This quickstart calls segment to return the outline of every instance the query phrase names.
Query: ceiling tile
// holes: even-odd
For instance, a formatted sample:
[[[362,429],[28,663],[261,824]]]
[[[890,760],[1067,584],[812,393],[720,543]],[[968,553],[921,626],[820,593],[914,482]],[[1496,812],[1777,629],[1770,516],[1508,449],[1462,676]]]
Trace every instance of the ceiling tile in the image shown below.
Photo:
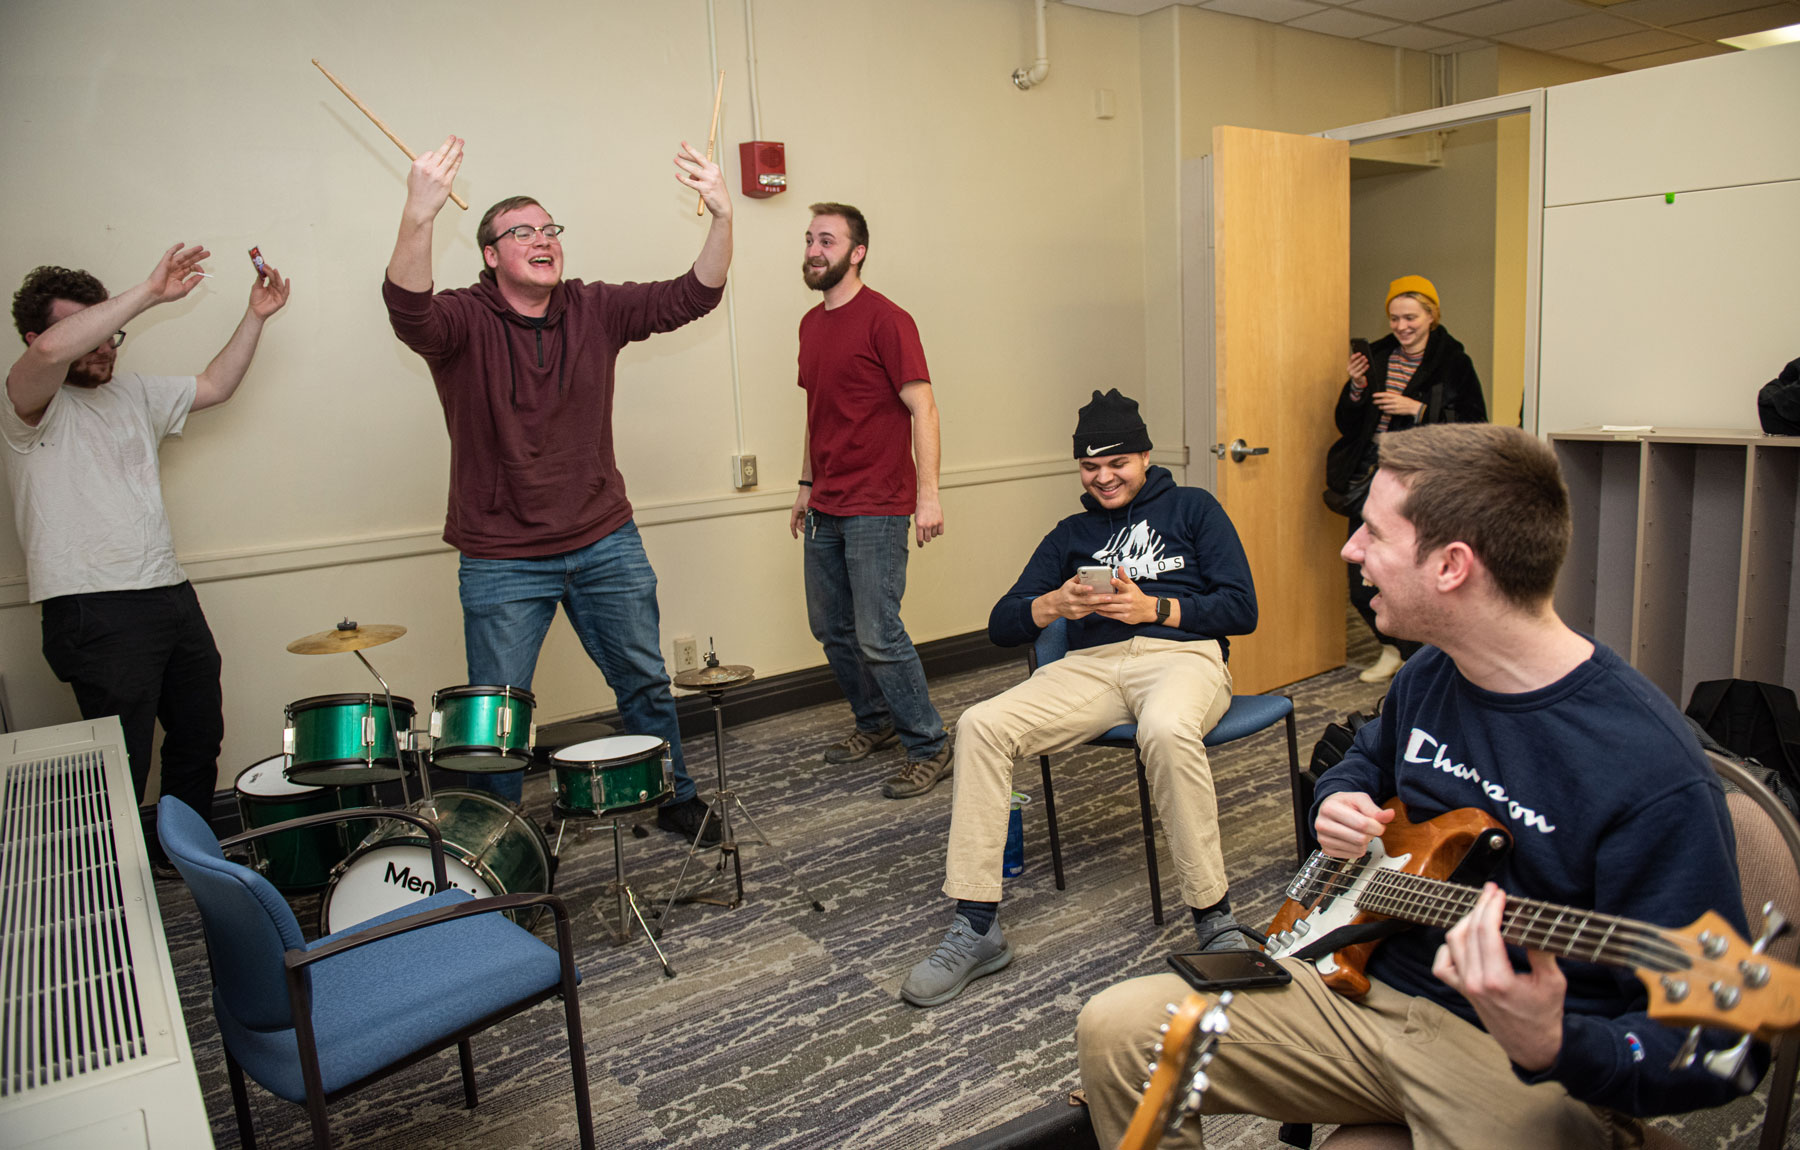
[[[1568,0],[1501,0],[1501,2],[1459,13],[1431,19],[1430,24],[1472,36],[1492,36],[1500,32],[1517,30],[1586,14],[1589,10]]]
[[[1609,63],[1633,56],[1692,46],[1692,41],[1680,36],[1656,30],[1647,30],[1639,33],[1573,46],[1558,53],[1567,57],[1592,63]]]
[[[1494,42],[1478,39],[1466,39],[1438,48],[1429,49],[1433,54],[1446,55],[1492,47]]]
[[[1288,26],[1345,38],[1355,38],[1399,27],[1394,21],[1383,19],[1363,13],[1336,8],[1286,22]]]
[[[1628,34],[1643,30],[1641,25],[1599,13],[1592,14],[1515,31],[1496,34],[1494,38],[1508,44],[1537,51],[1554,52],[1569,46]]]
[[[1200,6],[1204,9],[1280,23],[1305,15],[1326,10],[1325,6],[1308,0],[1206,0]]]
[[[1768,0],[1627,0],[1606,10],[1609,14],[1629,18],[1658,26],[1689,22],[1767,5]]]
[[[1353,0],[1344,7],[1377,16],[1408,22],[1419,22],[1480,6],[1484,0]]]
[[[1719,44],[1696,44],[1688,47],[1617,60],[1609,63],[1610,67],[1631,70],[1682,62],[1730,52],[1735,50]]]
[[[1670,30],[1700,40],[1712,41],[1783,26],[1800,21],[1800,5],[1781,4],[1685,23],[1670,25]]]
[[[1465,40],[1459,34],[1440,31],[1416,25],[1402,25],[1389,30],[1362,37],[1369,42],[1421,51],[1443,48]]]

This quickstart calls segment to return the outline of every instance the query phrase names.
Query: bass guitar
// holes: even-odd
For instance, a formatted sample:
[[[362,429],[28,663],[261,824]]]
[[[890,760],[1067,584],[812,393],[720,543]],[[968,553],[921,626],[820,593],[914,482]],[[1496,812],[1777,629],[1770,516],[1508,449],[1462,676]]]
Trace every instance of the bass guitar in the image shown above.
[[[1363,966],[1380,939],[1409,923],[1449,928],[1471,911],[1483,883],[1511,848],[1508,833],[1485,812],[1466,808],[1413,824],[1397,797],[1383,806],[1397,815],[1361,858],[1346,861],[1315,851],[1286,889],[1288,897],[1269,929],[1271,955],[1309,960],[1332,989],[1349,997],[1362,997],[1370,985]],[[1501,934],[1511,944],[1576,960],[1630,967],[1649,992],[1649,1016],[1668,1025],[1694,1027],[1682,1054],[1689,1063],[1702,1027],[1721,1027],[1763,1040],[1800,1025],[1800,970],[1765,955],[1765,948],[1788,924],[1772,906],[1766,906],[1764,931],[1754,943],[1746,943],[1719,914],[1710,911],[1685,928],[1675,929],[1509,895],[1503,912]],[[1707,1056],[1709,1067],[1727,1077],[1737,1070],[1724,1057],[1747,1048],[1747,1042]]]
[[[1206,1072],[1219,1039],[1230,1030],[1227,1010],[1234,996],[1227,990],[1209,1008],[1203,995],[1192,993],[1180,1004],[1168,1005],[1169,1021],[1161,1027],[1162,1037],[1154,1049],[1156,1060],[1149,1065],[1150,1081],[1145,1084],[1145,1093],[1120,1144],[1120,1150],[1154,1150],[1165,1134],[1176,1132],[1184,1121],[1197,1115],[1209,1082]]]

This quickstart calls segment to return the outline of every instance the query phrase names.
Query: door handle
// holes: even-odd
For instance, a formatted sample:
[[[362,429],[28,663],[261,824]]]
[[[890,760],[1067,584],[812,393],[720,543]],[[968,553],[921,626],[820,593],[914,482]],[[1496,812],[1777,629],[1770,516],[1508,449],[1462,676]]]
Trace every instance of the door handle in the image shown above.
[[[1268,447],[1249,447],[1241,437],[1228,444],[1213,444],[1209,450],[1217,458],[1223,461],[1228,455],[1233,463],[1240,463],[1250,456],[1268,455],[1269,451]]]

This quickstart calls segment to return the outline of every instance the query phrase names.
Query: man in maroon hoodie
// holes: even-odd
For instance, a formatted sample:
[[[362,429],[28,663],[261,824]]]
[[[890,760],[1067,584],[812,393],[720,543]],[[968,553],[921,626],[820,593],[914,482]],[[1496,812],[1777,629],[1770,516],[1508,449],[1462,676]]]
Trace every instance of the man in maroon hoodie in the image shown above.
[[[731,200],[718,168],[684,143],[675,160],[678,182],[698,192],[713,218],[699,256],[686,274],[664,282],[615,284],[563,279],[562,226],[528,196],[501,200],[483,216],[477,238],[486,268],[473,286],[432,293],[432,228],[462,161],[463,141],[454,137],[413,162],[399,233],[382,292],[396,336],[426,361],[439,394],[451,442],[451,481],[444,538],[461,553],[460,589],[470,683],[530,687],[540,646],[559,603],[613,691],[626,729],[669,741],[676,793],[657,813],[661,828],[689,836],[699,832],[705,809],[685,768],[668,676],[661,654],[655,574],[646,558],[613,451],[612,420],[616,357],[625,344],[679,327],[708,313],[721,299],[732,252]],[[470,781],[516,803],[521,794],[522,772],[474,776]]]

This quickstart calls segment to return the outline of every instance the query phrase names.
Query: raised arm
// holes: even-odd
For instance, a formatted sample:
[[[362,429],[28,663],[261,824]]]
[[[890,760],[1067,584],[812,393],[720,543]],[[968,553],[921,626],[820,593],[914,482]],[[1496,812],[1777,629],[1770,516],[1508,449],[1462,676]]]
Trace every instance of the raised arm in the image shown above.
[[[26,423],[35,426],[67,376],[70,365],[102,345],[131,320],[155,305],[183,298],[201,281],[200,262],[211,254],[200,245],[187,246],[177,243],[165,252],[145,281],[118,295],[85,308],[51,325],[48,331],[24,334],[28,347],[8,372],[6,383],[7,395],[17,413]]]
[[[245,314],[230,339],[198,377],[192,410],[201,410],[224,402],[230,398],[248,370],[259,341],[264,322],[287,302],[292,282],[284,280],[274,266],[266,264],[252,286]]]
[[[387,269],[387,278],[397,286],[413,292],[428,292],[433,284],[432,243],[435,218],[446,202],[463,157],[463,140],[451,135],[438,149],[419,155],[408,172],[407,197],[393,254]]]
[[[938,412],[930,382],[918,380],[903,385],[898,395],[911,412],[912,442],[917,478],[917,492],[914,520],[917,545],[921,547],[944,532],[944,521],[939,492],[940,437]]]
[[[707,287],[720,288],[725,284],[732,256],[732,201],[720,168],[683,141],[673,162],[678,169],[676,179],[684,186],[698,191],[712,219],[700,253],[693,266],[697,278]]]

